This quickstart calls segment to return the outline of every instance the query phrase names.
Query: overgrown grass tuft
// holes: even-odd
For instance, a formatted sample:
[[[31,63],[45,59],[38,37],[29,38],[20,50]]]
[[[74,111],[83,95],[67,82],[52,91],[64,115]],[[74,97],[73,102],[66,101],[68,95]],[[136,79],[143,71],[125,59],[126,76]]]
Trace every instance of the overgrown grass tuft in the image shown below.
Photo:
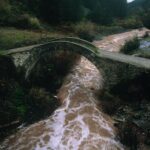
[[[53,33],[53,31],[49,32],[40,30],[36,31],[25,30],[21,30],[13,28],[0,28],[0,50],[4,50],[20,47],[34,44],[46,42],[53,38],[57,37],[61,37],[62,35],[62,34],[57,32],[56,34],[55,30]]]

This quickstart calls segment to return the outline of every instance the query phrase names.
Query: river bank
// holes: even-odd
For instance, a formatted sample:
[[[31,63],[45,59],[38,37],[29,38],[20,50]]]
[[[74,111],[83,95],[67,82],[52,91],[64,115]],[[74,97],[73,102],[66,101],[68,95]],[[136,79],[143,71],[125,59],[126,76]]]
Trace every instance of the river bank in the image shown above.
[[[115,118],[118,123],[117,125],[120,130],[120,134],[121,140],[124,144],[129,146],[132,149],[148,150],[150,147],[148,146],[149,144],[149,137],[150,133],[149,131],[149,127],[150,119],[149,121],[150,113],[149,115],[150,101],[149,103],[150,96],[148,91],[149,87],[149,75],[150,75],[147,71],[147,73],[141,75],[132,80],[127,80],[121,81],[121,83],[115,86],[109,91],[111,93],[107,93],[107,92],[103,95],[103,99],[102,103],[104,111],[108,113]],[[144,47],[146,46],[148,49],[149,44],[147,41],[145,45],[143,41],[149,40],[150,32],[148,29],[140,29],[131,31],[123,33],[111,35],[107,37],[100,41],[94,41],[93,43],[98,47],[106,51],[116,52],[120,52],[120,49],[127,43],[125,42],[131,41],[136,37],[138,38],[140,43],[139,48],[138,50],[131,49],[131,51],[128,55],[132,55],[147,58],[149,58],[149,50]]]
[[[131,136],[132,137],[137,138],[137,136],[141,137],[143,131],[138,132],[135,129],[133,134],[131,129],[125,137],[126,129],[128,129],[128,123],[132,124],[133,121],[126,122],[131,115],[130,113],[136,114],[141,111],[141,114],[138,120],[142,120],[143,112],[147,114],[149,107],[149,103],[147,106],[147,102],[149,95],[141,90],[140,86],[145,89],[149,89],[149,86],[145,88],[146,83],[144,86],[145,81],[149,79],[148,75],[143,75],[139,77],[134,81],[128,81],[124,82],[120,85],[116,85],[109,95],[102,90],[103,84],[102,76],[99,72],[89,61],[82,57],[80,61],[76,64],[66,78],[65,81],[59,91],[57,96],[58,100],[62,103],[62,106],[56,110],[52,116],[45,120],[34,124],[21,130],[6,140],[1,147],[1,149],[5,149],[20,148],[32,149],[34,146],[38,149],[44,147],[52,149],[67,148],[73,145],[72,149],[78,146],[78,149],[83,149],[84,147],[94,150],[91,148],[100,149],[98,148],[108,147],[106,148],[114,147],[114,149],[121,149],[125,148],[120,143],[118,137],[116,140],[117,134],[115,125],[120,129],[120,133],[121,141],[126,145],[130,147],[138,148],[142,148],[144,143],[148,141],[149,133],[144,131],[144,134],[146,133],[146,139],[144,136],[144,141],[138,140],[135,141],[129,140]],[[120,37],[124,39],[129,39],[129,37],[133,38],[136,32],[131,32],[131,34],[123,33],[122,37],[120,33],[117,42],[120,47]],[[143,109],[135,111],[134,113],[133,106],[134,105],[146,98],[146,103],[147,107],[142,108],[140,104],[145,105],[145,100],[140,103],[136,109],[140,107]],[[147,34],[147,30],[138,30],[139,36]],[[131,92],[130,95],[121,89],[122,87],[124,90],[124,87]],[[45,71],[39,70],[40,65],[35,72],[39,72],[43,73]],[[142,97],[140,96],[134,96],[138,93],[142,93]],[[112,107],[115,111],[110,113],[108,110],[107,112],[108,106],[110,111],[112,111]],[[149,124],[149,120],[146,120],[145,124]],[[129,101],[124,102],[124,98],[128,99]],[[130,105],[130,98],[132,101],[133,105]],[[98,100],[96,94],[100,95]],[[110,114],[108,116],[102,112]],[[117,124],[119,120],[122,124]],[[26,143],[30,143],[28,148]],[[117,114],[122,114],[121,116],[117,116]],[[108,102],[106,106],[104,102]],[[123,116],[123,120],[119,118]],[[116,118],[114,122],[112,118]],[[140,81],[142,77],[144,80]],[[22,140],[17,141],[18,138]],[[114,37],[116,40],[116,34]],[[131,107],[132,111],[129,111]],[[93,138],[97,136],[97,139]],[[129,138],[126,142],[126,138]],[[56,143],[57,140],[60,143]],[[86,144],[90,142],[90,145]],[[105,46],[108,47],[107,43]],[[72,113],[71,116],[68,114]],[[132,127],[135,128],[134,124]],[[127,142],[130,141],[129,145]],[[114,42],[115,46],[117,44]],[[37,75],[37,80],[39,77]],[[124,108],[125,104],[127,106]],[[41,75],[44,77],[44,74]],[[111,42],[109,46],[112,44]],[[49,66],[47,66],[50,70]],[[47,81],[44,83],[48,83]],[[125,111],[123,115],[122,113]],[[147,117],[146,115],[144,119]],[[126,124],[127,126],[123,126]],[[39,130],[39,132],[35,131]],[[102,145],[102,147],[98,146]]]

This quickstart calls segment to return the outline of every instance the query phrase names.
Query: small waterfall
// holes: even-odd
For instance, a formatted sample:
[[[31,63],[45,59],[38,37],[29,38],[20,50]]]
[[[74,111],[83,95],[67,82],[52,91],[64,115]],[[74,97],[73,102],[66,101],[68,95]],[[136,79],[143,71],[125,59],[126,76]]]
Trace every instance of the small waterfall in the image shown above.
[[[4,141],[0,148],[0,149],[11,150],[120,150],[124,149],[122,145],[116,139],[116,131],[113,125],[113,121],[108,115],[104,114],[98,106],[98,101],[96,97],[96,93],[102,89],[103,84],[103,80],[101,74],[93,64],[83,57],[81,59],[74,67],[70,73],[66,78],[57,96],[60,101],[62,102],[62,106],[55,111],[54,114],[45,120],[41,121],[23,129],[22,129]]]

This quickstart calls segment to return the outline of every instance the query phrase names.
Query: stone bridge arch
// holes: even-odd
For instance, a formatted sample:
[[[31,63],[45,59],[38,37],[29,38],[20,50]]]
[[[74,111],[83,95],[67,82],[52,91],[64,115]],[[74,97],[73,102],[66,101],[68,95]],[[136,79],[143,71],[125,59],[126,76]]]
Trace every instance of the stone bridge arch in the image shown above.
[[[91,43],[84,40],[78,38],[66,37],[65,38],[61,38],[53,39],[49,42],[45,44],[41,44],[15,49],[2,52],[1,53],[1,54],[6,55],[8,55],[12,57],[16,67],[20,67],[19,66],[23,67],[25,74],[25,78],[27,79],[35,65],[39,62],[40,58],[47,54],[48,55],[52,54],[54,52],[61,50],[71,51],[84,56],[92,62],[101,72],[105,81],[105,86],[106,88],[110,88],[118,83],[123,80],[133,79],[135,76],[140,74],[144,72],[149,72],[150,68],[150,60],[142,58],[132,56],[128,56],[123,54],[104,51],[99,49],[96,47]]]
[[[88,59],[99,69],[98,57],[97,53],[97,48],[95,46],[88,42],[83,40],[81,40],[77,38],[62,38],[58,39],[54,39],[50,42],[48,43],[32,49],[32,52],[31,52],[29,57],[26,60],[23,65],[25,68],[26,72],[25,76],[27,79],[35,66],[40,60],[40,58],[44,57],[46,55],[53,55],[55,52],[63,50],[64,51],[69,51],[77,53],[77,54],[85,56]]]

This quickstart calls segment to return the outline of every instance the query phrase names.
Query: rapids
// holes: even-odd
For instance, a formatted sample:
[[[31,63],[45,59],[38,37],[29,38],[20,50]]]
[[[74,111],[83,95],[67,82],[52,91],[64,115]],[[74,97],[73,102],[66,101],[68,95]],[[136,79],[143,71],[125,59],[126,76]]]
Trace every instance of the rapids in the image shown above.
[[[0,149],[3,150],[123,150],[124,148],[117,139],[117,135],[116,130],[113,125],[113,120],[108,116],[101,111],[96,94],[102,90],[103,84],[103,79],[100,73],[94,65],[85,58],[81,56],[81,58],[73,68],[67,77],[66,77],[64,82],[58,93],[57,97],[62,103],[61,107],[56,110],[53,115],[45,120],[41,121],[30,126],[22,129],[15,134],[9,137],[1,144]]]

